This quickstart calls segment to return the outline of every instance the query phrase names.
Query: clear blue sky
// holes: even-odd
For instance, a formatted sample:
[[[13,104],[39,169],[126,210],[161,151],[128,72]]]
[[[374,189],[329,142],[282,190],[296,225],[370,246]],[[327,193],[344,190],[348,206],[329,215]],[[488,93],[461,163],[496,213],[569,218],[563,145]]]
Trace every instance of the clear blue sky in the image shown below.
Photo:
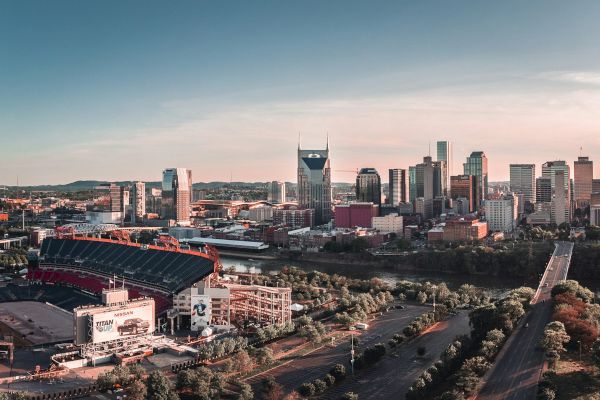
[[[0,183],[15,184],[17,174],[22,184],[64,183],[80,179],[159,179],[162,168],[177,166],[193,168],[195,181],[244,180],[295,179],[295,153],[298,131],[307,147],[321,147],[329,131],[335,181],[352,181],[353,175],[342,171],[372,165],[383,173],[386,168],[408,168],[427,154],[428,142],[446,138],[455,142],[455,174],[470,151],[483,149],[489,156],[492,181],[507,178],[509,162],[541,162],[551,159],[575,160],[582,145],[585,153],[600,163],[600,1],[363,1],[218,1],[5,1],[0,2]]]

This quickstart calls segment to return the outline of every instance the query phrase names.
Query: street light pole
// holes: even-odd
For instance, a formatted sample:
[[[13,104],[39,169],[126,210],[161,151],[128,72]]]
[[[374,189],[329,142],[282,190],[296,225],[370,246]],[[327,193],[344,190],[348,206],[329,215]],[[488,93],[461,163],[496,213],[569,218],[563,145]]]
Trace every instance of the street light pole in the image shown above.
[[[351,367],[352,375],[354,375],[354,355],[353,338],[353,332],[351,335]]]

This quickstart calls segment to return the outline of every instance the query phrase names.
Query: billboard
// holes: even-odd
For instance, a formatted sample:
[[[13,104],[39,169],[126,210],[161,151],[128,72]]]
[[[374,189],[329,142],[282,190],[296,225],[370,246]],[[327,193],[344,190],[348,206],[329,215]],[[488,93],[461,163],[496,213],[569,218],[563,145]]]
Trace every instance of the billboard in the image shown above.
[[[141,334],[153,333],[155,329],[154,324],[154,305],[150,302],[129,305],[123,308],[100,312],[90,315],[92,332],[91,343],[99,343],[120,339]]]
[[[200,331],[209,325],[211,320],[211,303],[210,296],[206,295],[191,295],[191,331]]]

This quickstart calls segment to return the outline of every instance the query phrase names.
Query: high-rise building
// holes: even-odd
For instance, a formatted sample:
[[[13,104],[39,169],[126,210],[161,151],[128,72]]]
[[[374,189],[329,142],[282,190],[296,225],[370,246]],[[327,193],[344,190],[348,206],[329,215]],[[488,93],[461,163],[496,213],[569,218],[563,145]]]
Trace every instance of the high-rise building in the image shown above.
[[[564,187],[567,192],[569,196],[568,200],[570,201],[570,197],[571,193],[570,188],[570,167],[565,161],[559,160],[557,161],[549,161],[543,164],[542,165],[542,177],[546,178],[550,178],[551,182],[551,189],[554,190],[555,186],[556,171],[563,171],[563,179]]]
[[[375,168],[362,168],[359,172],[356,179],[356,198],[358,202],[371,202],[380,206],[381,204],[381,178]]]
[[[510,192],[523,194],[524,201],[528,202],[532,204],[536,202],[536,187],[535,164],[510,164]]]
[[[600,193],[600,179],[593,179],[592,184],[592,193]]]
[[[273,181],[269,184],[268,201],[274,203],[285,203],[286,199],[286,186],[285,182]]]
[[[132,221],[133,223],[140,222],[143,218],[146,213],[146,207],[145,182],[136,182],[132,187],[132,206],[133,204]]]
[[[400,203],[404,203],[407,201],[406,186],[406,169],[389,169],[389,194],[387,203],[393,206],[396,206]]]
[[[478,192],[477,207],[483,204],[483,200],[487,197],[488,191],[488,159],[483,151],[475,151],[474,150],[463,165],[464,175],[473,175],[477,177],[478,181],[478,188],[481,188]]]
[[[444,177],[444,186],[448,191],[450,188],[450,177],[453,173],[453,159],[452,146],[451,142],[447,141],[437,141],[437,161],[444,161],[446,165],[446,173]],[[449,197],[447,191],[443,194]]]
[[[577,208],[584,208],[589,204],[591,197],[593,182],[593,162],[587,157],[578,157],[578,160],[574,162],[574,178],[573,197]]]
[[[415,166],[416,198],[421,198],[420,203],[422,206],[418,212],[422,214],[425,219],[433,217],[434,180],[434,167],[432,159],[429,155],[423,158],[423,163],[418,164]]]
[[[298,203],[300,207],[314,209],[314,225],[322,225],[330,222],[332,214],[331,206],[332,202],[331,173],[330,166],[329,151],[328,144],[325,150],[302,150],[299,144],[298,149]]]
[[[114,212],[122,212],[123,207],[122,196],[122,190],[120,186],[113,183],[111,183],[108,189],[109,191],[109,211]]]
[[[536,203],[550,203],[552,196],[552,190],[551,181],[550,177],[540,177],[536,179]]]
[[[499,199],[495,199],[485,200],[485,213],[488,224],[488,229],[492,231],[513,232],[517,225],[518,217],[518,199],[514,196],[505,196]]]
[[[460,198],[468,200],[468,212],[470,213],[476,211],[477,207],[476,202],[479,197],[478,192],[479,192],[478,183],[479,181],[476,176],[470,175],[451,176],[451,187],[450,191],[453,199],[456,200]]]
[[[410,166],[409,169],[409,201],[414,205],[415,200],[417,196],[416,174],[416,167],[414,166]]]
[[[551,205],[551,221],[557,225],[564,223],[568,223],[570,220],[569,187],[568,181],[565,189],[566,173],[562,170],[558,169],[553,172],[553,180],[555,184],[553,191]]]
[[[161,208],[162,206],[162,218],[175,220],[179,225],[189,225],[190,221],[190,191],[191,185],[188,179],[191,177],[191,172],[185,168],[168,168],[163,171]]]
[[[448,175],[447,166],[445,161],[435,161],[432,163],[433,167],[433,197],[443,197],[447,195],[448,189],[447,183]]]
[[[193,202],[193,186],[192,175],[192,171],[191,169],[187,169],[187,175],[188,181],[187,179],[188,184],[189,196],[189,201],[190,203]]]

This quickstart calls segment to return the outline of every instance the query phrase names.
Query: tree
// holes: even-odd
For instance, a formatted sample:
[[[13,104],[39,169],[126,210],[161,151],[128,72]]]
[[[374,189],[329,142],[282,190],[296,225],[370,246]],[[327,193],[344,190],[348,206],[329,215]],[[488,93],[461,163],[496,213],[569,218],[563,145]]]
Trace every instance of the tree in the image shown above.
[[[147,395],[147,389],[145,383],[140,380],[136,379],[129,384],[126,390],[127,395],[129,400],[145,400]]]
[[[99,374],[96,380],[96,383],[101,391],[104,391],[112,389],[117,382],[116,380],[116,376],[111,372],[113,371],[107,371]]]
[[[252,389],[250,385],[246,383],[240,383],[240,393],[238,397],[238,400],[253,400],[254,396],[253,390]]]
[[[158,371],[153,371],[148,377],[146,387],[147,385],[148,400],[173,400],[174,398],[178,398],[177,394],[172,390],[171,384],[167,377],[165,377],[162,373]]]
[[[313,383],[305,382],[297,390],[299,394],[305,397],[307,397],[314,396],[316,393],[316,389]]]
[[[594,362],[599,369],[600,367],[600,339],[597,339],[593,344],[591,348],[591,352]]]
[[[560,353],[564,351],[564,344],[570,341],[570,337],[566,331],[563,323],[558,321],[553,321],[546,325],[543,336],[540,341],[540,346],[545,350],[547,359],[553,364],[560,358]]]
[[[327,389],[327,385],[326,382],[320,379],[316,379],[311,383],[313,384],[315,388],[315,392],[318,394],[322,393]]]
[[[352,392],[346,392],[342,397],[343,400],[358,400],[359,398],[359,397],[356,393]]]
[[[280,400],[283,396],[283,389],[281,385],[277,382],[273,376],[269,376],[261,381],[260,390],[262,399],[267,400]]]
[[[427,295],[423,292],[419,292],[416,297],[417,301],[421,304],[424,304],[427,300]]]
[[[344,365],[340,364],[336,364],[332,368],[329,373],[338,381],[344,379],[346,375],[346,369]]]
[[[255,355],[256,361],[258,365],[267,365],[271,364],[274,360],[273,350],[267,347],[257,349]]]
[[[253,364],[253,363],[247,351],[241,350],[234,355],[231,359],[233,368],[237,371],[243,373],[251,369]]]
[[[327,386],[333,386],[335,382],[335,377],[332,375],[328,373],[328,375],[327,373],[323,379]]]
[[[189,388],[191,387],[196,375],[194,371],[189,369],[178,371],[176,383],[176,387],[179,389]]]

